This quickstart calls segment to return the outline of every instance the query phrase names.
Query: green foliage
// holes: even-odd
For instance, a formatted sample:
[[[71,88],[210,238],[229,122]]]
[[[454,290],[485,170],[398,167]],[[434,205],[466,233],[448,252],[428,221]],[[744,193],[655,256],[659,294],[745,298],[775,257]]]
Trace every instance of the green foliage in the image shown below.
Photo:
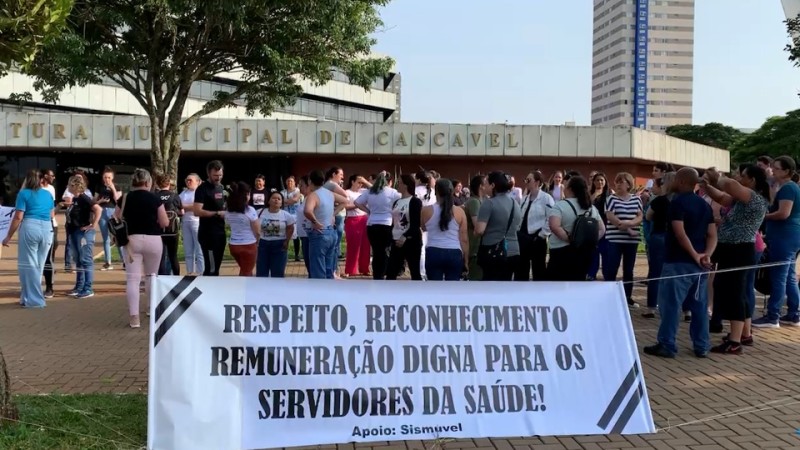
[[[800,110],[789,111],[785,116],[771,117],[756,131],[746,136],[731,149],[732,161],[737,163],[752,162],[759,156],[764,155],[773,157],[788,155],[796,159],[800,158]]]
[[[0,8],[0,77],[4,74],[12,64],[18,64],[22,67],[29,67],[40,48],[49,40],[57,36],[61,31],[66,23],[67,16],[72,8],[74,0],[5,0]]]
[[[249,113],[271,114],[276,107],[292,103],[303,92],[298,83],[300,77],[321,85],[333,78],[331,68],[336,67],[347,73],[353,83],[367,88],[376,77],[383,76],[391,69],[391,59],[368,57],[375,40],[370,35],[383,25],[376,9],[386,4],[388,0],[177,0],[86,0],[75,5],[66,32],[47,45],[42,55],[28,72],[36,78],[35,86],[47,101],[55,101],[63,89],[95,83],[107,76],[131,93],[150,118],[152,147],[151,159],[154,170],[174,175],[177,170],[181,127],[212,111],[236,105],[244,105]],[[219,91],[198,111],[187,117],[182,117],[192,83],[235,71],[241,82],[227,92]]]
[[[785,49],[789,54],[789,60],[793,63],[795,67],[800,67],[800,15],[795,18],[786,21],[787,29],[791,42],[787,45]]]
[[[64,449],[100,449],[139,450],[146,445],[147,419],[147,397],[142,394],[110,394],[66,395],[52,394],[50,395],[24,395],[13,398],[19,406],[20,414],[19,422],[3,429],[0,433],[0,448],[20,450]]]
[[[688,125],[690,124],[670,126],[666,130],[666,134],[678,138],[697,143],[723,149],[728,149],[741,139],[744,133],[737,129],[720,123],[713,122],[703,125]]]

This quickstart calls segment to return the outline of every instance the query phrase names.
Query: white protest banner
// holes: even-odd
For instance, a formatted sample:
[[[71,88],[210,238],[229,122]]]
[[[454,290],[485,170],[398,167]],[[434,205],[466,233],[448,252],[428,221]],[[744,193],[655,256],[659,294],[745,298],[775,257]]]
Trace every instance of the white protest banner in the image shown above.
[[[10,207],[0,206],[0,241],[4,240],[8,233],[10,226],[12,220],[14,215],[15,209],[14,207]]]
[[[151,342],[149,374],[148,448],[153,449],[251,449],[354,442],[547,435],[638,434],[655,430],[622,283],[541,283],[350,281],[229,277],[155,277],[151,293]]]

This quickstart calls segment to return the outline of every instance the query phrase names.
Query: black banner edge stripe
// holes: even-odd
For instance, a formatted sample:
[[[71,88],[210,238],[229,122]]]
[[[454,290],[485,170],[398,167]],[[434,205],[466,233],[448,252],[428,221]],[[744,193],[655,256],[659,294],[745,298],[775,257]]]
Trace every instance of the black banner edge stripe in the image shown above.
[[[618,434],[622,432],[632,416],[634,412],[638,407],[644,395],[644,390],[642,382],[640,380],[637,389],[636,389],[626,405],[612,429],[610,433],[614,434]]]
[[[194,276],[184,276],[164,297],[157,306],[155,312],[155,321],[157,322],[173,302],[189,287],[196,277]]]
[[[630,390],[638,376],[639,371],[637,362],[635,361],[631,369],[623,380],[604,412],[597,424],[599,428],[605,430],[608,426],[621,405],[624,398]]]
[[[196,286],[184,298],[173,311],[169,314],[156,331],[154,337],[154,348],[161,340],[169,330],[192,304],[202,293]]]

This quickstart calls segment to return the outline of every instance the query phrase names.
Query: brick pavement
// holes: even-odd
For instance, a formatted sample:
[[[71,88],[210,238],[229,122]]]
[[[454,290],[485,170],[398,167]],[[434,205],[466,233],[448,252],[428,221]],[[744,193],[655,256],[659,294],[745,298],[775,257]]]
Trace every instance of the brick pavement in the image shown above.
[[[439,447],[443,450],[519,450],[534,447],[538,449],[731,449],[800,449],[800,378],[800,329],[756,330],[756,345],[741,356],[713,356],[703,360],[695,359],[690,352],[687,327],[682,323],[679,344],[683,350],[676,360],[665,360],[642,355],[643,368],[656,424],[662,430],[655,434],[626,436],[621,435],[459,440],[437,443],[412,441],[314,447],[307,450],[353,450],[357,447],[373,447],[377,450],[421,450]],[[0,340],[9,368],[14,390],[19,393],[147,392],[147,325],[137,331],[127,328],[127,311],[124,296],[124,271],[97,272],[95,298],[81,300],[68,299],[59,294],[42,310],[24,310],[16,306],[18,287],[13,247],[5,249],[0,265]],[[657,321],[642,319],[637,311],[632,317],[639,347],[655,341]],[[62,294],[71,288],[74,275],[57,273],[56,292]],[[288,276],[304,276],[303,264],[289,263]],[[232,275],[236,269],[226,262],[222,274]],[[636,286],[635,297],[640,300],[644,295],[644,288]],[[644,276],[646,265],[638,264],[636,276]],[[344,280],[336,283],[346,289],[354,281]],[[740,414],[720,418],[719,414]]]

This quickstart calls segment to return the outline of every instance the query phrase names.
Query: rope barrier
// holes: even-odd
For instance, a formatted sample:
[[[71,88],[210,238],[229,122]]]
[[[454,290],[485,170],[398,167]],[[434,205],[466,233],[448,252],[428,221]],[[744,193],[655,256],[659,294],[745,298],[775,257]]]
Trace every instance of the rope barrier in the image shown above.
[[[759,264],[716,270],[708,270],[686,275],[679,275],[636,279],[626,282],[621,282],[624,284],[638,283],[688,277],[696,277],[699,275],[707,275],[719,273],[724,273],[780,266],[793,264],[796,262],[790,261],[776,262]],[[94,268],[92,272],[128,272],[125,270],[105,270]],[[17,271],[7,270],[0,270],[0,275],[7,275],[19,273]],[[86,269],[71,268],[70,272],[86,271],[90,271]],[[36,267],[38,266],[22,264],[16,267]],[[64,273],[65,270],[55,269],[56,272]],[[95,266],[100,265],[97,262]]]

